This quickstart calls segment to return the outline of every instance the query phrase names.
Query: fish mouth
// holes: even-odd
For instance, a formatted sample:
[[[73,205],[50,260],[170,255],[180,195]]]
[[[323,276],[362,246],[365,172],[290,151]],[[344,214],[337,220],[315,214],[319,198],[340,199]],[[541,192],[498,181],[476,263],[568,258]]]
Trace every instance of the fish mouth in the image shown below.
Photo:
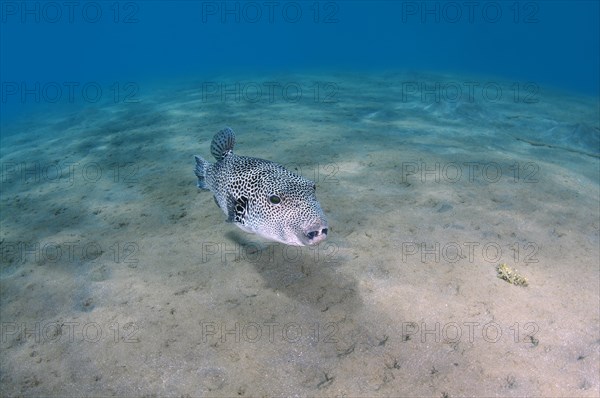
[[[316,226],[318,227],[309,228],[307,232],[305,232],[303,241],[307,245],[314,245],[319,243],[327,238],[328,230],[328,226]]]

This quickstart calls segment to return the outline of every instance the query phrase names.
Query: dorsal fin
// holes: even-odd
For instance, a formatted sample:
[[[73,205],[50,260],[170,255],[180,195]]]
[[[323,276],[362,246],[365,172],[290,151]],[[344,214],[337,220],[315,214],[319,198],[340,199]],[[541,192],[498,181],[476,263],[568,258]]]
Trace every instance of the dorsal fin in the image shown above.
[[[227,127],[226,128],[218,132],[213,138],[211,145],[211,153],[218,161],[221,160],[230,153],[231,153],[235,144],[235,136],[234,132],[231,128]]]

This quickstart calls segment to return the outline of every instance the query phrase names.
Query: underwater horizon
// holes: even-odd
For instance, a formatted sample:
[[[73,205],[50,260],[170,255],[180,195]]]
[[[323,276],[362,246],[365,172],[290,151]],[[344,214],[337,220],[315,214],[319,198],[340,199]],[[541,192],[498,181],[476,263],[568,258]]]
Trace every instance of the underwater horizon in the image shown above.
[[[0,5],[0,395],[5,396],[303,396],[318,397],[596,396],[600,395],[600,5],[598,1],[148,1],[3,1]]]
[[[134,91],[122,86],[133,83],[139,93],[152,89],[151,81],[184,78],[208,78],[218,75],[243,76],[281,72],[325,71],[332,72],[425,71],[489,77],[598,97],[600,89],[599,21],[599,4],[595,1],[487,2],[340,1],[336,2],[240,2],[183,1],[174,3],[163,1],[106,3],[102,2],[76,2],[63,5],[53,2],[20,2],[5,1],[2,5],[1,70],[2,81],[2,120],[6,121],[41,104],[92,104],[100,98],[120,102]]]

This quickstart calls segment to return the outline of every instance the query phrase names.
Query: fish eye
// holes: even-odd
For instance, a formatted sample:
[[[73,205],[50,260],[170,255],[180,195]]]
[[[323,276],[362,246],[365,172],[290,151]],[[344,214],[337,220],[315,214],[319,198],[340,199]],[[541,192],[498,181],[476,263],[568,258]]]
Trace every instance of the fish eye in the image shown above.
[[[312,188],[314,188],[312,189],[316,191],[316,184],[313,184]]]
[[[269,198],[269,202],[272,204],[279,204],[281,202],[281,198],[279,196],[275,195],[270,195]]]

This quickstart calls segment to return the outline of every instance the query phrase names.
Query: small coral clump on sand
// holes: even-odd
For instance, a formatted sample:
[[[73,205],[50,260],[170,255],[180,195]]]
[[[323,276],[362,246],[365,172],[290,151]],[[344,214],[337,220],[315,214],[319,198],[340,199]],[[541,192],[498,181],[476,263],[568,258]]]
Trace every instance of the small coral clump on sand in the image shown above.
[[[497,276],[502,279],[514,285],[523,286],[528,286],[528,280],[524,277],[516,272],[516,270],[511,269],[507,264],[503,263],[497,266]]]

